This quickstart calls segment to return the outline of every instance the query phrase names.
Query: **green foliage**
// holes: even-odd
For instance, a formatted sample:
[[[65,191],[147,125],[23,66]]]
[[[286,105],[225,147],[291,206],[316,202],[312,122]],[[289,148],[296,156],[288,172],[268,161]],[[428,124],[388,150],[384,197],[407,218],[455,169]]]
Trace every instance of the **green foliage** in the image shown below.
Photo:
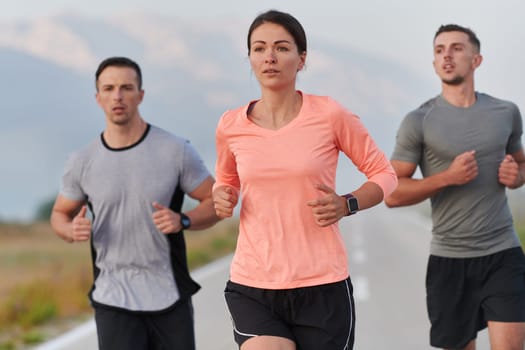
[[[8,350],[25,349],[31,344],[39,343],[49,336],[50,328],[91,314],[92,310],[86,294],[91,286],[93,277],[90,263],[89,246],[80,244],[68,244],[56,238],[48,222],[48,214],[43,208],[40,215],[42,221],[27,225],[15,224],[0,225],[0,301],[0,350]],[[189,232],[186,237],[188,261],[191,269],[199,267],[233,251],[236,242],[238,222],[225,220],[206,230]],[[51,210],[53,201],[49,200],[47,207]]]
[[[198,266],[204,265],[212,259],[209,253],[204,251],[190,251],[190,249],[187,253],[187,257],[188,263],[189,268],[192,269]]]
[[[231,252],[235,249],[237,238],[236,232],[235,235],[232,235],[224,237],[217,237],[213,239],[210,246],[212,250],[212,251],[217,252],[222,255]]]
[[[6,324],[17,324],[25,328],[29,328],[41,324],[54,318],[57,314],[58,309],[55,300],[50,297],[52,294],[48,284],[44,282],[33,282],[26,285],[18,286],[12,291],[2,306],[3,311],[2,319]]]
[[[517,229],[518,237],[519,237],[522,244],[523,249],[525,250],[525,223],[523,224],[518,226]]]
[[[39,332],[31,331],[33,332],[29,332],[23,335],[22,341],[26,344],[37,344],[45,340],[45,338],[43,334]]]
[[[12,340],[7,340],[9,341],[1,342],[0,343],[0,350],[14,350],[16,349],[16,345],[15,344]]]

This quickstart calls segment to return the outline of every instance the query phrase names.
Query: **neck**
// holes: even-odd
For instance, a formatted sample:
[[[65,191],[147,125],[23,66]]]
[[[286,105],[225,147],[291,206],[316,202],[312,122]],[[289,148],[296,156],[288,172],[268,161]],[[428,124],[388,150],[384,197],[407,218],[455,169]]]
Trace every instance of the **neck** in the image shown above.
[[[445,100],[453,106],[466,108],[472,106],[476,101],[476,97],[473,83],[466,83],[458,85],[451,85],[442,83],[442,95]]]
[[[284,92],[267,92],[263,93],[257,107],[258,107],[257,111],[255,114],[255,118],[260,119],[264,118],[266,122],[271,124],[273,127],[278,128],[286,124],[297,116],[301,107],[302,97],[295,89],[282,93]]]
[[[103,134],[105,142],[112,148],[124,148],[132,145],[139,141],[143,135],[147,127],[146,123],[140,116],[137,118],[135,118],[131,121],[127,123],[122,125],[111,123],[107,123],[106,128]]]

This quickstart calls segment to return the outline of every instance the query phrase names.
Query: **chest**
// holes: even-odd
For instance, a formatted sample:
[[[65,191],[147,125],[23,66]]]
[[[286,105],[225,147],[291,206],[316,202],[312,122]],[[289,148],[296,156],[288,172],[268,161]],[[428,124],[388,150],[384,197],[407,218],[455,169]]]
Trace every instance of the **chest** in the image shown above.
[[[84,190],[91,202],[113,204],[131,200],[150,202],[157,201],[164,203],[169,203],[169,198],[176,188],[179,178],[175,159],[163,158],[161,154],[144,150],[133,150],[125,152],[108,152],[102,156],[94,159],[86,165],[81,179]]]
[[[512,132],[512,116],[507,113],[502,113],[496,109],[486,110],[476,110],[451,113],[444,109],[438,109],[427,116],[424,121],[423,126],[423,138],[426,152],[439,159],[451,160],[457,155],[466,151],[475,150],[477,158],[492,157],[501,157],[505,154],[505,150],[510,136]]]
[[[312,124],[304,123],[291,128],[287,128],[271,132],[258,130],[251,133],[240,133],[231,139],[230,147],[236,161],[239,177],[244,181],[273,180],[314,177],[336,164],[338,152],[330,126],[326,124]]]

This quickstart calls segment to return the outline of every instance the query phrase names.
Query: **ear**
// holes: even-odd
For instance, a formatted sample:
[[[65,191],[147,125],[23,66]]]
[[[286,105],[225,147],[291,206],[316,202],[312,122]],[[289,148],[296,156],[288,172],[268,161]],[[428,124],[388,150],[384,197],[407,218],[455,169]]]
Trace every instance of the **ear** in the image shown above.
[[[101,108],[102,106],[102,105],[100,101],[100,96],[98,90],[95,94],[95,98],[97,103]]]
[[[140,91],[140,102],[138,103],[142,103],[144,97],[145,91],[146,90],[142,89]]]
[[[481,64],[483,60],[483,56],[480,54],[475,54],[475,55],[472,62],[473,68],[478,68]]]
[[[298,72],[304,69],[306,60],[306,56],[307,56],[306,52],[303,52],[300,56],[300,62],[299,62],[297,70]]]

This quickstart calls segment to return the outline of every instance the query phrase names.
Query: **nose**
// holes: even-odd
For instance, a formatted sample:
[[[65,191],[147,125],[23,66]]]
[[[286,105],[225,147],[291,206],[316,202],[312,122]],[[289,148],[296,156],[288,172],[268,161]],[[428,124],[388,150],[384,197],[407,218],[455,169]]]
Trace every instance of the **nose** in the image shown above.
[[[122,92],[120,89],[115,89],[113,92],[112,98],[115,100],[119,101],[122,100],[123,93]]]
[[[448,48],[448,49],[444,51],[444,57],[445,59],[449,59],[452,58],[452,52],[453,48]]]
[[[268,55],[266,57],[265,62],[268,63],[276,63],[276,57],[273,51],[269,51]]]

